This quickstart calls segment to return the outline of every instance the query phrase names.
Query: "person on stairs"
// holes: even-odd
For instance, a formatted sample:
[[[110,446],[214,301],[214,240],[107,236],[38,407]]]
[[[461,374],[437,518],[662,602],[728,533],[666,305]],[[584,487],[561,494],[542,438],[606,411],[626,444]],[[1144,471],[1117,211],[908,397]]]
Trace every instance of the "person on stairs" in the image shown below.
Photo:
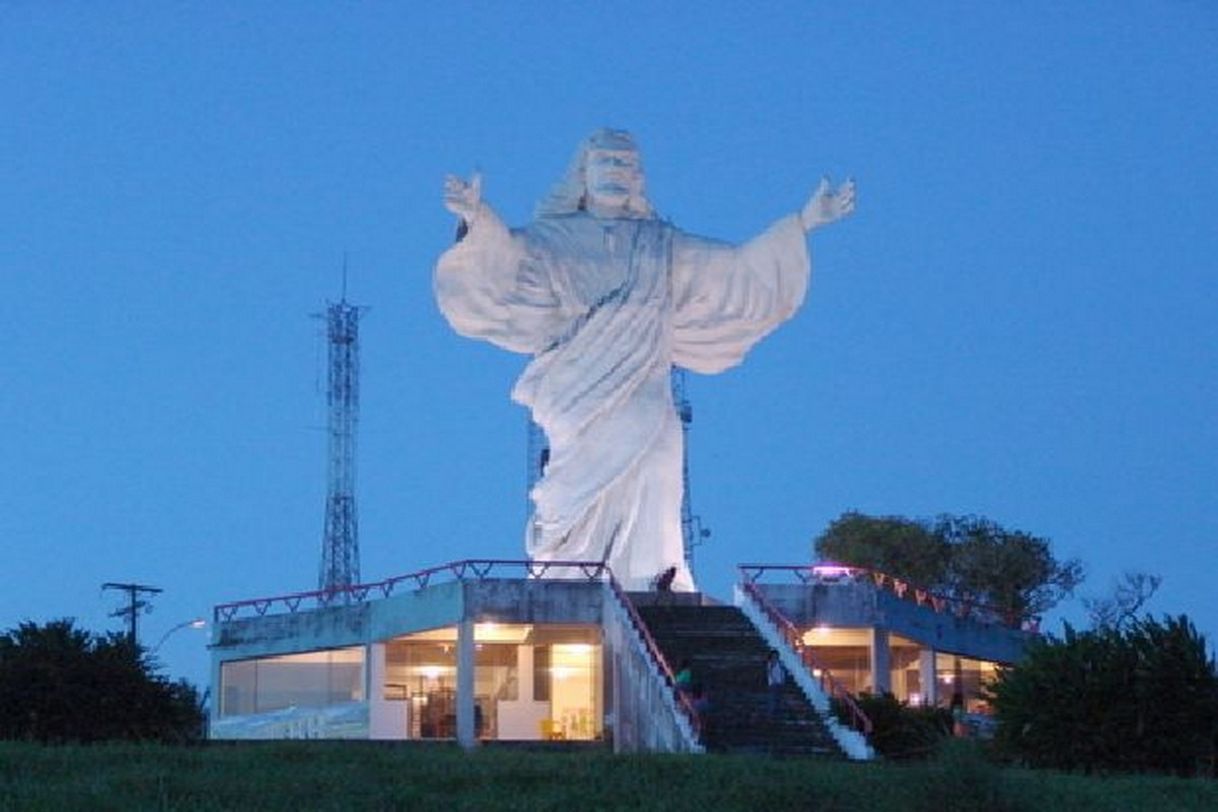
[[[766,661],[767,714],[770,719],[776,718],[780,707],[782,691],[786,680],[786,672],[780,661],[778,651],[771,648]]]

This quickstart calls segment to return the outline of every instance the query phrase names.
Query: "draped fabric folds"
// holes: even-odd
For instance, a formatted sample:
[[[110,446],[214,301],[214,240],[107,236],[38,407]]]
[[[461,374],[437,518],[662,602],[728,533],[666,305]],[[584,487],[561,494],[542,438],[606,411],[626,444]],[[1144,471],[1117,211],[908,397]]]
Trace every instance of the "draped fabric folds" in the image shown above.
[[[545,431],[552,451],[544,474],[530,494],[535,508],[526,532],[526,550],[535,560],[595,560],[607,562],[627,589],[646,589],[660,572],[677,566],[673,589],[693,590],[693,580],[685,565],[680,523],[682,439],[668,381],[672,364],[710,374],[738,364],[751,346],[793,314],[804,298],[811,269],[805,236],[796,216],[786,217],[740,247],[688,234],[657,218],[599,218],[583,212],[540,218],[523,229],[508,229],[487,209],[437,262],[434,283],[439,307],[457,333],[533,357],[513,389],[512,398],[532,410],[533,420]]]

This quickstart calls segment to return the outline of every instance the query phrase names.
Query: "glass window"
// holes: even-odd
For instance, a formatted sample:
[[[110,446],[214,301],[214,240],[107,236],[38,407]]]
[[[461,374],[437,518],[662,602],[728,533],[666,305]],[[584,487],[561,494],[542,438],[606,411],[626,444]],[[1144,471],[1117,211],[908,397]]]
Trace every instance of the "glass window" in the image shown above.
[[[479,623],[475,624],[475,661],[474,690],[476,735],[486,740],[597,739],[602,733],[602,648],[598,626]],[[410,738],[455,738],[456,716],[457,627],[453,626],[395,638],[386,642],[386,681],[383,689],[385,698],[409,701],[408,726]]]
[[[320,707],[364,699],[364,647],[353,647],[222,663],[221,669],[221,716],[267,712],[292,707]]]
[[[256,712],[256,678],[257,660],[252,660],[224,662],[221,667],[221,676],[222,694],[220,712],[222,716],[251,714]]]
[[[475,658],[475,735],[484,739],[498,739],[497,717],[498,703],[502,701],[517,701],[519,694],[518,661],[519,646],[508,643],[477,643]]]
[[[594,739],[600,734],[599,696],[600,690],[600,647],[584,643],[555,643],[550,647],[551,717],[560,727],[563,737],[567,739]]]
[[[456,672],[457,668],[456,627],[444,628],[401,637],[387,641],[385,648],[386,665],[384,690],[386,699],[405,699],[411,703],[408,715],[410,738],[454,738],[456,734]]]
[[[599,628],[592,626],[560,625],[535,625],[528,641],[531,645],[533,685],[531,693],[538,709],[544,713],[536,722],[536,731],[525,738],[592,740],[601,737],[603,710],[602,648]]]
[[[869,628],[835,628],[824,626],[818,626],[806,631],[803,639],[806,646],[810,647],[818,667],[828,670],[834,679],[852,694],[874,691],[871,676],[871,641],[872,633]]]
[[[994,679],[998,667],[997,663],[950,654],[940,653],[936,655],[936,680],[938,684],[938,700],[940,705],[949,706],[956,692],[961,694],[966,712],[971,713],[989,713],[989,707],[984,698],[984,688]]]
[[[547,646],[534,646],[533,651],[533,689],[532,696],[535,701],[548,702],[551,697],[551,674],[550,657],[551,649]]]
[[[924,695],[922,690],[920,664],[921,646],[916,641],[894,634],[889,634],[890,658],[890,690],[898,700],[912,704],[921,704]]]

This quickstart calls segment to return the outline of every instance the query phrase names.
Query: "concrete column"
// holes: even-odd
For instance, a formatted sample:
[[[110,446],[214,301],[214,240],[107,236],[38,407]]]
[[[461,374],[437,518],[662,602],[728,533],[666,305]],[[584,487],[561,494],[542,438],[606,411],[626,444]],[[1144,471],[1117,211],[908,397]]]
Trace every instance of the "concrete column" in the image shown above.
[[[924,705],[930,707],[936,706],[938,700],[937,691],[936,668],[936,652],[934,648],[925,647],[920,650],[919,663],[919,678]]]
[[[517,669],[518,701],[525,702],[533,702],[534,692],[534,649],[532,645],[522,645],[517,647]]]
[[[466,619],[458,624],[457,655],[457,683],[456,706],[457,740],[459,745],[466,749],[472,749],[477,745],[474,720],[475,651],[474,624],[472,620]]]
[[[871,659],[873,693],[878,694],[891,691],[891,664],[889,634],[887,629],[878,625],[872,628]]]
[[[618,688],[620,681],[617,677],[616,668],[617,653],[614,645],[609,639],[608,635],[602,632],[601,658],[603,674],[602,705],[602,726],[603,734],[610,737],[616,751],[618,707],[619,707]]]
[[[387,672],[385,643],[371,643],[366,645],[366,694],[369,711],[369,738],[375,740],[394,740],[407,738],[409,730],[408,717],[409,701],[385,700],[385,685]]]
[[[212,723],[220,719],[221,709],[223,698],[222,671],[222,664],[217,654],[213,653],[211,661],[211,681],[209,690],[208,717],[207,722],[208,738],[210,738],[210,732]]]
[[[383,700],[383,684],[385,680],[385,657],[383,644],[367,643],[364,647],[365,666],[364,671],[364,697],[371,707],[375,701]]]

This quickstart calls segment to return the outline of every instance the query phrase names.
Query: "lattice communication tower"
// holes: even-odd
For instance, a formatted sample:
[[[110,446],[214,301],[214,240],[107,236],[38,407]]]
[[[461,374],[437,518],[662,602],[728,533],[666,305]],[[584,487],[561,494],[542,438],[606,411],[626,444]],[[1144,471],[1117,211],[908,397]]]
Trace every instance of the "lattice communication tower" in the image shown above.
[[[693,420],[692,406],[685,393],[685,370],[673,365],[670,375],[670,382],[674,407],[681,422],[682,430],[682,478],[683,486],[681,510],[681,521],[684,555],[688,568],[693,570],[694,549],[710,537],[710,530],[703,527],[700,517],[692,512],[689,464],[689,430]]]
[[[326,314],[317,316],[326,320],[328,344],[328,441],[327,490],[319,589],[329,594],[329,599],[348,600],[350,595],[345,588],[359,583],[358,521],[355,498],[356,445],[359,410],[359,319],[366,308],[351,305],[345,300],[345,271],[343,296],[338,303],[327,302]]]

